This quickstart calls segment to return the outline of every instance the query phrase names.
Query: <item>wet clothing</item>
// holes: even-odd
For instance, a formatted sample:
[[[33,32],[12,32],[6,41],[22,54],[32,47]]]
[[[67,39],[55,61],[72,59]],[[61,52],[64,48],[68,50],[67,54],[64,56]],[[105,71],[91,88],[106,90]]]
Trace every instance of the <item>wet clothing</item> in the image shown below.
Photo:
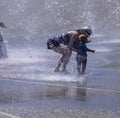
[[[47,42],[47,47],[48,49],[52,49],[52,48],[60,46],[60,43],[57,37],[53,37],[55,38],[50,38]]]
[[[54,47],[52,50],[56,51],[55,52],[63,54],[64,58],[62,61],[63,63],[67,64],[69,60],[72,53],[72,51],[68,49],[68,47],[64,45],[61,44],[59,47]]]
[[[87,60],[87,51],[91,50],[88,48],[87,48],[86,44],[81,44],[80,46],[76,45],[73,46],[74,48],[82,52],[78,53],[77,54],[76,58],[77,64],[78,74],[84,74],[85,72]],[[82,67],[82,71],[81,69]],[[81,65],[82,65],[82,66],[81,67]]]
[[[68,45],[69,42],[71,37],[70,36],[68,33],[67,34],[63,34],[57,37],[56,37],[49,39],[48,38],[47,44],[47,48],[50,49],[51,49],[56,52],[62,54],[62,56],[59,60],[57,66],[55,70],[55,72],[59,71],[59,69],[62,63],[63,66],[62,71],[66,71],[66,65],[68,64],[70,57],[72,53],[72,50],[69,49],[67,45]]]
[[[70,37],[69,34],[64,34],[60,35],[60,36],[48,39],[47,44],[47,48],[49,49],[53,49],[51,48],[56,47],[60,46],[60,44],[68,45],[69,41],[70,41]]]
[[[83,44],[79,46],[78,45],[74,45],[73,47],[78,50],[82,50],[84,52],[82,53],[77,53],[76,60],[83,58],[87,58],[87,51],[89,51],[89,47],[88,49],[87,46],[84,44]]]
[[[60,69],[61,63],[63,67],[62,71],[65,71],[66,69],[66,65],[68,64],[70,57],[72,53],[72,51],[77,51],[72,49],[75,49],[72,47],[76,45],[76,47],[78,43],[79,45],[80,39],[79,41],[79,36],[82,35],[78,32],[76,31],[72,31],[70,32],[66,33],[68,34],[60,35],[60,36],[49,39],[48,38],[47,44],[47,48],[52,50],[58,53],[62,54],[61,58],[60,58],[56,67],[55,72],[58,72]],[[84,35],[80,36],[83,37],[83,36]],[[78,48],[77,50],[79,50]]]

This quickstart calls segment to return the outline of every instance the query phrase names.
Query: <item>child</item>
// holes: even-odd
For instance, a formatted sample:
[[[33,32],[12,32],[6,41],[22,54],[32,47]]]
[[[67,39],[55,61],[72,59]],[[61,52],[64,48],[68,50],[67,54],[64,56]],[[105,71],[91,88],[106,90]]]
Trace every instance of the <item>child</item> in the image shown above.
[[[89,49],[86,45],[86,42],[84,42],[88,39],[86,37],[82,36],[80,37],[78,38],[80,38],[79,45],[74,45],[75,50],[76,49],[80,51],[78,53],[77,51],[76,62],[77,60],[77,65],[78,75],[86,73],[85,72],[85,71],[87,63],[87,52],[92,52],[93,53],[96,51],[94,50]],[[82,71],[81,69],[82,67]]]

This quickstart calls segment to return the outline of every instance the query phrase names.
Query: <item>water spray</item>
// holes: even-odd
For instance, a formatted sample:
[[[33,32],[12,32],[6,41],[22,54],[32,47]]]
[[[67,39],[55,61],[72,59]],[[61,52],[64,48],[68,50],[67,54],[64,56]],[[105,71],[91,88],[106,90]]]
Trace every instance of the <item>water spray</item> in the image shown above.
[[[109,22],[112,17],[115,13],[120,12],[120,8],[116,8],[116,9],[108,18],[104,23],[98,30],[98,32],[102,30]]]

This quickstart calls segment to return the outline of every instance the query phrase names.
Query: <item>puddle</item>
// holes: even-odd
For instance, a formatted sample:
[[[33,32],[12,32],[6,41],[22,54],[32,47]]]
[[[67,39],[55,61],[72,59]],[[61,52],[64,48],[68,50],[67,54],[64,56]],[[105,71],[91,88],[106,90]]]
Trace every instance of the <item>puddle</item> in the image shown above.
[[[19,81],[19,82],[12,80],[0,80],[1,81],[0,84],[4,85],[5,86],[0,86],[0,103],[17,103],[26,101],[31,100],[51,99],[72,99],[85,100],[86,96],[86,88],[85,90],[86,85],[80,82],[57,82],[53,83],[45,82],[42,83],[38,82],[29,82]]]

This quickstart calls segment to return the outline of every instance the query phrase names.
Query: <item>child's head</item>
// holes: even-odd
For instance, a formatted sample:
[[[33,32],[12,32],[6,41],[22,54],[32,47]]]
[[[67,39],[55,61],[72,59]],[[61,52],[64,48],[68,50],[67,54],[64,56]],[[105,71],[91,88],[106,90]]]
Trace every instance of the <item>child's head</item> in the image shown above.
[[[87,38],[83,35],[82,34],[79,38],[82,44],[88,43],[87,42]]]
[[[78,45],[84,44],[80,41],[82,40],[79,40]]]

